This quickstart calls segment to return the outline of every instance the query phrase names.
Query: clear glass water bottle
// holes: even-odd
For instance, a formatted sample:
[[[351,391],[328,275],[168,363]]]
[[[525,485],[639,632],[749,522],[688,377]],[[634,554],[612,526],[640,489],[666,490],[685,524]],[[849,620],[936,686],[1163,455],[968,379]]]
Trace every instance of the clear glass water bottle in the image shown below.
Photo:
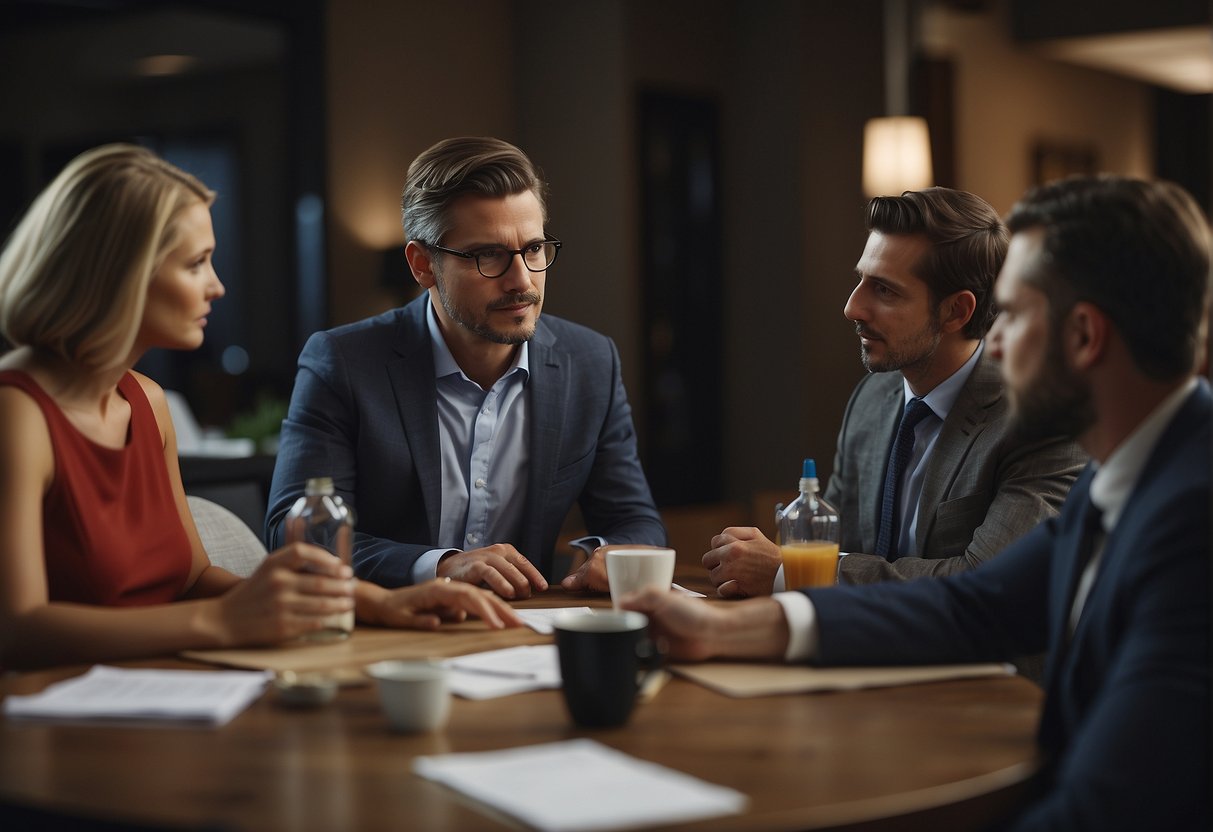
[[[351,564],[354,527],[354,512],[336,493],[331,476],[307,479],[304,496],[298,499],[285,518],[286,542],[305,542],[324,549],[347,565]],[[349,611],[330,616],[326,620],[324,629],[306,635],[304,639],[322,641],[340,640],[350,636],[354,627],[354,611]]]
[[[806,458],[803,462],[802,475],[799,482],[799,496],[785,507],[777,505],[777,537],[784,566],[785,586],[789,590],[807,586],[824,586],[834,584],[836,579],[840,534],[839,516],[837,510],[820,497],[820,488],[814,459]]]

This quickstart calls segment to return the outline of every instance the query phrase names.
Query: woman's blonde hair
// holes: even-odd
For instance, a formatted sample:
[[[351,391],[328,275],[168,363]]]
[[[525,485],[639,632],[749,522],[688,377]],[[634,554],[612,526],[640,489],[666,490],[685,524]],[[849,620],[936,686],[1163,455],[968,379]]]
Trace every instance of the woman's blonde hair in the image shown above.
[[[128,358],[138,331],[151,278],[179,240],[179,218],[184,210],[199,202],[210,206],[215,195],[199,181],[140,146],[113,144],[92,149],[75,158],[35,199],[0,254],[0,333],[14,346],[30,346],[97,370],[117,367]]]

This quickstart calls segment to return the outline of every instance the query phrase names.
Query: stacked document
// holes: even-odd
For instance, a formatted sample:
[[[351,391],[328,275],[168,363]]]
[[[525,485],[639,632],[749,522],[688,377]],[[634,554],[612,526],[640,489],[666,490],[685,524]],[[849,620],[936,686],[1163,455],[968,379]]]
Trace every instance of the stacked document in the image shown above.
[[[37,694],[7,697],[4,702],[5,715],[14,719],[55,719],[111,722],[167,722],[219,726],[227,723],[261,695],[271,674],[263,671],[236,671],[128,669],[96,665],[84,675],[54,684]]]
[[[557,650],[554,644],[519,646],[465,655],[445,660],[444,664],[450,669],[449,685],[452,692],[468,699],[487,699],[530,691],[557,688],[562,685]]]
[[[587,606],[581,607],[516,609],[515,612],[527,626],[536,632],[549,635],[554,633],[553,622],[561,616],[592,612],[591,608]]]
[[[631,756],[586,738],[498,751],[419,757],[414,762],[414,771],[421,776],[443,784],[541,830],[606,830],[684,822],[742,812],[749,799],[743,794]]]

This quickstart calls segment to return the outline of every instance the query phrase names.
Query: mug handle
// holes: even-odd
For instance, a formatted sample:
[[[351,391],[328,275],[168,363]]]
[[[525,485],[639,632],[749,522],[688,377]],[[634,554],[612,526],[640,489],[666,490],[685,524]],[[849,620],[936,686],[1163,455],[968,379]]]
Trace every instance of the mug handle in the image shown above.
[[[670,677],[669,671],[665,669],[667,655],[657,641],[647,636],[637,644],[635,652],[641,669],[638,674],[638,685],[637,702],[642,703],[650,701],[661,689]]]

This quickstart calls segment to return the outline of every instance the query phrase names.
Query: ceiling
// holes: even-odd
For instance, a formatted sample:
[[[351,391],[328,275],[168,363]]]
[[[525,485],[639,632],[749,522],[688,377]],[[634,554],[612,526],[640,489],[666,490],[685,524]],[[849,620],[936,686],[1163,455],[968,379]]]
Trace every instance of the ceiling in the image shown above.
[[[1208,0],[1018,0],[1000,0],[1007,5],[1013,33],[1019,41],[1055,59],[1115,73],[1184,93],[1213,93],[1213,3]]]
[[[0,4],[0,37],[11,62],[23,55],[47,72],[93,82],[118,81],[139,76],[220,72],[274,64],[282,59],[285,48],[282,28],[274,18],[259,14],[260,0],[248,0],[246,9],[227,0],[195,0],[191,2],[151,2],[144,0],[3,0]],[[47,55],[58,56],[52,63],[45,60]]]
[[[1213,93],[1213,29],[1208,26],[1189,26],[1057,39],[1040,42],[1035,46],[1040,52],[1058,60],[1116,73],[1185,93]]]

